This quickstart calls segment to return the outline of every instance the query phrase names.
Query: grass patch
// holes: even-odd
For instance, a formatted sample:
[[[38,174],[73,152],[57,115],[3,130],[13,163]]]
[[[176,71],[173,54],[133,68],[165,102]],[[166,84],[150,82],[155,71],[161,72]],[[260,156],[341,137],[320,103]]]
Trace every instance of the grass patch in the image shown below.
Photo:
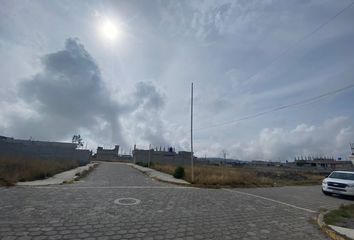
[[[351,205],[342,205],[338,208],[340,209],[333,210],[328,213],[324,215],[324,220],[326,224],[333,225],[342,225],[340,224],[350,219],[354,218],[354,204],[349,204]]]
[[[196,165],[194,168],[194,184],[215,187],[219,186],[230,187],[254,187],[275,186],[298,185],[320,184],[325,175],[309,172],[290,170],[292,169],[272,169],[266,168],[262,169],[258,169],[247,167],[226,167],[220,166]],[[173,175],[177,166],[171,165],[154,163],[153,168],[160,171]],[[184,166],[185,174],[183,179],[191,183],[191,170],[190,166]]]
[[[0,156],[0,186],[14,186],[17,182],[26,181],[30,181],[48,178],[56,174],[79,166],[79,162],[70,160],[43,160],[34,158],[14,157],[8,157]]]

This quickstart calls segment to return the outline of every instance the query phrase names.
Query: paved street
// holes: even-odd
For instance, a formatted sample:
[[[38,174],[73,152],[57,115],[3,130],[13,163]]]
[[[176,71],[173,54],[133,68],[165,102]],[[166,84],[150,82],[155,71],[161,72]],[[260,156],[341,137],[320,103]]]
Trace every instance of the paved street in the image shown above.
[[[83,181],[73,184],[43,187],[22,187],[0,188],[0,239],[7,239],[327,239],[311,220],[320,208],[333,208],[352,201],[322,195],[319,186],[251,189],[202,189],[176,186],[155,181],[147,177],[138,171],[124,164],[110,163],[103,163]],[[122,200],[118,205],[114,201],[121,198],[133,198],[140,200],[134,205],[125,205],[133,200]]]

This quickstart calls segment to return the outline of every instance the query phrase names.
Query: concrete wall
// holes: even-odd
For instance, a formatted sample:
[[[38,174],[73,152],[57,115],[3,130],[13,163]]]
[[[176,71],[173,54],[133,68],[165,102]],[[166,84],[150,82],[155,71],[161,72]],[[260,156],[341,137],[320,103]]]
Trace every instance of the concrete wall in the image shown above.
[[[57,160],[72,160],[79,161],[81,165],[85,165],[90,161],[91,151],[85,150],[76,149],[76,144],[71,143],[51,142],[42,141],[22,140],[17,140],[17,139],[2,137],[1,135],[0,140],[0,157],[18,157],[32,159]]]
[[[103,161],[118,161],[119,145],[115,145],[115,148],[113,149],[103,149],[103,147],[98,147],[97,150],[96,156],[96,160]]]
[[[345,161],[341,160],[339,161],[332,159],[327,159],[323,160],[297,160],[295,161],[295,165],[299,167],[310,168],[324,169],[335,170],[353,170],[354,168],[353,163],[350,161]]]
[[[181,151],[177,153],[173,151],[157,151],[153,149],[149,150],[146,150],[136,149],[134,150],[133,151],[133,159],[134,163],[148,163],[149,161],[149,152],[150,154],[150,162],[155,163],[167,164],[178,165],[182,166],[185,165],[189,165],[191,162],[191,152]],[[195,161],[197,161],[197,157],[194,157]]]

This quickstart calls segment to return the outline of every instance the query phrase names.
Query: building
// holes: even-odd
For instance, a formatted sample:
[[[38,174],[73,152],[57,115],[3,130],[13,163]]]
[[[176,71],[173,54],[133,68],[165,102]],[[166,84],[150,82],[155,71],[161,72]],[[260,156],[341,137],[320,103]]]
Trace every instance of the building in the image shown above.
[[[191,152],[185,151],[180,151],[177,153],[174,148],[170,147],[166,148],[154,149],[145,150],[141,149],[137,149],[135,145],[134,147],[133,154],[133,162],[136,163],[146,163],[144,164],[155,163],[168,164],[184,166],[182,165],[189,165],[191,162]],[[197,163],[197,159],[198,158],[194,157],[195,162]]]
[[[13,158],[54,160],[72,160],[79,161],[80,165],[85,165],[90,161],[91,153],[89,150],[77,149],[77,145],[74,143],[58,142],[42,141],[26,140],[16,139],[8,137],[0,136],[0,157],[5,158]]]
[[[119,155],[118,157],[118,161],[121,162],[130,162],[130,164],[133,160],[133,159],[132,155],[125,154],[123,155]]]
[[[132,162],[132,155],[126,154],[119,154],[119,145],[114,145],[116,146],[112,149],[104,149],[103,147],[99,147],[97,148],[97,152],[94,156],[95,160],[102,161],[106,161],[115,162],[113,161],[122,162]]]
[[[351,152],[351,156],[350,154],[349,159],[353,164],[354,166],[354,143],[352,143],[350,144]]]
[[[283,166],[283,163],[279,162],[267,161],[257,160],[253,160],[247,164],[250,166],[261,167],[278,167]]]
[[[350,161],[335,160],[333,157],[311,157],[313,156],[304,157],[300,156],[302,157],[295,158],[295,165],[299,167],[306,167],[319,169],[334,170],[353,170],[354,168],[353,163]]]
[[[101,161],[118,161],[119,145],[114,145],[116,146],[112,149],[105,149],[102,147],[98,147],[97,150],[96,156],[96,160]]]

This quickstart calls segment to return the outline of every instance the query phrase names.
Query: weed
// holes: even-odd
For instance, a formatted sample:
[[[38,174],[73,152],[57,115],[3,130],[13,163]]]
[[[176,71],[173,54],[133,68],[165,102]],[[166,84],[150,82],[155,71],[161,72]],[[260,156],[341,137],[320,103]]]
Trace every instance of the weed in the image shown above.
[[[202,186],[218,187],[220,186],[243,187],[283,186],[288,185],[300,185],[319,184],[323,178],[321,175],[307,172],[301,172],[283,169],[259,169],[243,167],[229,167],[221,166],[197,165],[194,168],[194,184]],[[173,175],[175,174],[176,166],[169,164],[161,164],[155,163],[151,168]],[[191,170],[190,166],[183,166],[185,174],[183,178],[187,181],[191,182]]]
[[[354,218],[354,204],[349,204],[351,205],[342,205],[338,208],[340,209],[333,210],[328,213],[324,215],[324,220],[326,224],[335,225],[336,225],[350,218]]]

